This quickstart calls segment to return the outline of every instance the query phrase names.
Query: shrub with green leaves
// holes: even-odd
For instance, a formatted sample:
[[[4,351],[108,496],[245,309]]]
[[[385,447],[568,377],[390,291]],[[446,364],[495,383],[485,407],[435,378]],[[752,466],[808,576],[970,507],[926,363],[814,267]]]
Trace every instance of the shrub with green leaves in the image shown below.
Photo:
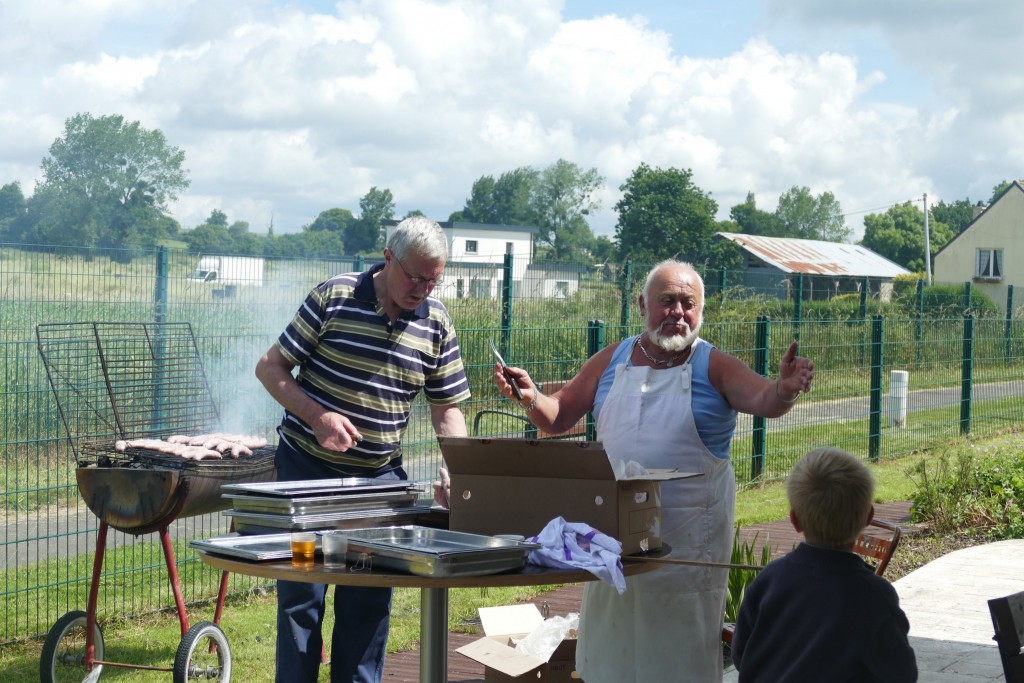
[[[1024,463],[1018,455],[1024,443],[1021,435],[1015,434],[1002,439],[988,442],[983,446],[962,442],[932,459],[922,461],[906,472],[915,485],[911,515],[914,521],[931,523],[936,533],[945,534],[960,532],[977,534],[995,539],[1024,538]]]
[[[724,620],[728,622],[735,622],[747,587],[756,577],[759,571],[751,569],[730,569],[728,578],[725,615]],[[757,539],[757,535],[750,541],[741,541],[739,535],[740,528],[737,527],[734,536],[731,564],[758,566],[762,567],[768,564],[772,557],[772,551],[767,534],[759,555],[754,549]]]

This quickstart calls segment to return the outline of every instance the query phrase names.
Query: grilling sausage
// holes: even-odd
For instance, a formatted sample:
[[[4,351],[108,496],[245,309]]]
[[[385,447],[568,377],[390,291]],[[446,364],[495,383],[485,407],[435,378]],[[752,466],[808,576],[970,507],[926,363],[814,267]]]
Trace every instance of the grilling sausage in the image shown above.
[[[171,435],[166,440],[158,439],[145,439],[119,440],[115,442],[115,451],[125,452],[127,448],[141,448],[197,460],[208,458],[221,459],[226,452],[233,458],[252,455],[252,449],[265,447],[267,443],[266,439],[244,435],[216,433],[191,436],[185,435]]]

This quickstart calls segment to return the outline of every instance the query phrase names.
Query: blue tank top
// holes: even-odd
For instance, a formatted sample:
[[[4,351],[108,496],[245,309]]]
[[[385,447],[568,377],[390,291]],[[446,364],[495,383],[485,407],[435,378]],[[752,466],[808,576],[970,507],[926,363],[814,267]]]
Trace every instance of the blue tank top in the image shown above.
[[[691,407],[699,436],[707,449],[718,458],[728,459],[730,454],[730,444],[736,427],[736,412],[718,392],[711,383],[708,374],[709,358],[713,345],[698,337],[688,361],[692,369],[692,400]],[[614,381],[615,369],[618,365],[629,364],[632,347],[637,337],[625,339],[616,349],[608,366],[600,378],[592,413],[596,421]]]

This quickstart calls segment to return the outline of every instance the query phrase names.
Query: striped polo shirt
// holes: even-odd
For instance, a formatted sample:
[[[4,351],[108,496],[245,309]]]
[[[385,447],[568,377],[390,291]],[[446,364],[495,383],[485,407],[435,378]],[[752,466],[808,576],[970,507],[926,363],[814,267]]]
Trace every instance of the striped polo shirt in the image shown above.
[[[276,343],[284,356],[299,367],[297,381],[305,392],[324,407],[347,417],[363,437],[356,447],[342,453],[328,450],[319,445],[310,427],[287,410],[278,432],[289,445],[323,460],[343,474],[355,474],[383,467],[399,454],[402,437],[407,426],[414,397],[422,388],[429,403],[448,406],[471,397],[452,318],[442,303],[430,296],[413,311],[402,311],[393,326],[377,299],[372,276],[384,267],[379,263],[366,272],[336,275],[313,289]]]

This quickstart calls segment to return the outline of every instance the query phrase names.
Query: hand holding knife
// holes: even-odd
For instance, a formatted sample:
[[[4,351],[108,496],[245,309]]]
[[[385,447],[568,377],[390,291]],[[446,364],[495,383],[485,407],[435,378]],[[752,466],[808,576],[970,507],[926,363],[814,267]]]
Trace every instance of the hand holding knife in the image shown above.
[[[521,391],[515,379],[509,371],[506,363],[497,348],[492,339],[489,342],[491,350],[502,370],[506,380],[510,385],[517,401],[521,401],[523,398]]]

